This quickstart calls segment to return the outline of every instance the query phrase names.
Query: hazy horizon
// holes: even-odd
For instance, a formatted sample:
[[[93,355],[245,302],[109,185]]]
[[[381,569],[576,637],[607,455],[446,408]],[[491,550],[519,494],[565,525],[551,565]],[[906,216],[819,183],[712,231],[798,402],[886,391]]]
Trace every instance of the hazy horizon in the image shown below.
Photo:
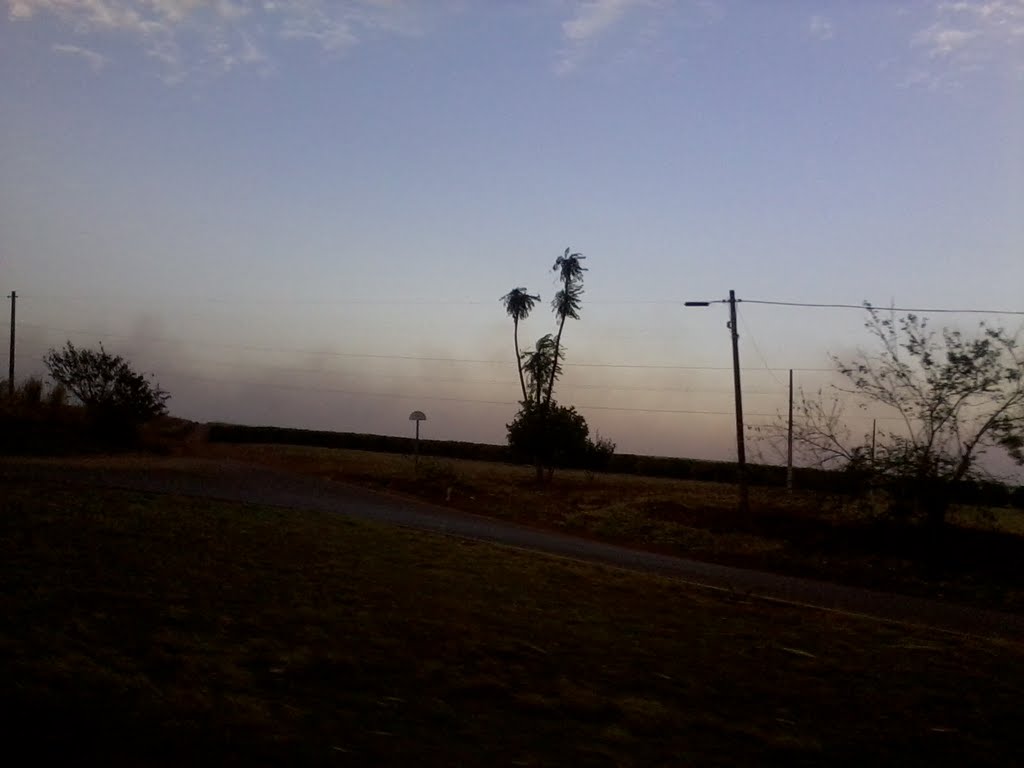
[[[198,0],[8,0],[0,28],[5,74],[0,80],[0,289],[18,292],[18,378],[42,371],[41,355],[66,340],[123,354],[171,393],[170,412],[192,420],[411,435],[410,410],[425,410],[424,438],[502,443],[518,397],[510,323],[498,298],[522,285],[544,299],[520,329],[521,347],[554,330],[551,264],[567,245],[588,256],[582,319],[566,324],[567,371],[555,394],[624,452],[715,459],[736,457],[727,306],[684,308],[684,300],[720,300],[737,291],[746,421],[756,425],[785,412],[788,368],[808,392],[835,382],[829,358],[869,344],[863,310],[756,303],[785,302],[1005,311],[1006,315],[931,313],[933,324],[971,329],[982,319],[1019,330],[1024,260],[1024,0],[845,4],[632,0],[542,0],[519,4]]]

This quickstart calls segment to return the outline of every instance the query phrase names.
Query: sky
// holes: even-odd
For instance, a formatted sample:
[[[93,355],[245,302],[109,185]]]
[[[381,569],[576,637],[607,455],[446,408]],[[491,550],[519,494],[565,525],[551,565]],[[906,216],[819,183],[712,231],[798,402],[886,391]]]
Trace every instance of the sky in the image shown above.
[[[518,396],[511,323],[498,301],[512,287],[525,286],[544,300],[519,329],[522,347],[556,328],[548,303],[557,288],[551,266],[567,246],[587,256],[583,314],[564,329],[568,368],[555,397],[580,409],[592,428],[627,452],[720,459],[736,457],[728,307],[686,308],[682,302],[737,295],[745,413],[749,423],[769,422],[786,409],[788,368],[808,392],[834,383],[829,355],[847,356],[869,343],[860,309],[776,306],[765,301],[1024,312],[1024,0],[973,2],[774,2],[714,0],[335,0],[5,0],[0,30],[0,291],[17,291],[18,376],[42,371],[41,354],[68,341],[123,354],[172,394],[171,413],[189,419],[411,435],[410,410],[425,411],[424,437],[502,442]],[[1016,331],[1024,317],[948,313],[934,320],[969,330],[983,317]]]

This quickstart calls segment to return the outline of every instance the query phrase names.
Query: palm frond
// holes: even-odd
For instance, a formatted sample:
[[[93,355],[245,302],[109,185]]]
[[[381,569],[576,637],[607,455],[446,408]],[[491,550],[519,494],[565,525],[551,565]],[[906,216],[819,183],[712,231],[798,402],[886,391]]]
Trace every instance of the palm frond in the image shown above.
[[[565,284],[569,284],[582,279],[582,274],[586,269],[581,263],[586,257],[579,253],[570,253],[570,249],[566,248],[564,254],[558,257],[554,263],[553,270],[559,272],[559,279]]]
[[[500,301],[502,302],[508,315],[518,322],[518,321],[526,318],[540,299],[539,295],[530,295],[525,287],[516,287],[508,293],[501,297]]]
[[[575,285],[571,285],[567,288],[557,292],[552,302],[552,308],[559,319],[565,317],[578,320],[581,306],[581,299],[583,292],[582,287]]]

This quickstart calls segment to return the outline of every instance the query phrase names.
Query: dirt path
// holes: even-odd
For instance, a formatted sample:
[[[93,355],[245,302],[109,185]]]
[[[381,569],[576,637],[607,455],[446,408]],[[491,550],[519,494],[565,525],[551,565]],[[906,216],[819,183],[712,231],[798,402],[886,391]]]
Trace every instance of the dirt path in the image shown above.
[[[298,509],[340,513],[355,518],[506,545],[544,553],[666,575],[691,584],[724,591],[740,599],[750,597],[796,603],[826,610],[857,614],[974,635],[1024,638],[1024,616],[768,573],[667,556],[541,530],[338,483],[283,472],[234,461],[146,458],[142,459],[87,459],[72,461],[7,461],[0,465],[0,482],[39,481],[86,486],[109,487],[168,494],[177,494]]]

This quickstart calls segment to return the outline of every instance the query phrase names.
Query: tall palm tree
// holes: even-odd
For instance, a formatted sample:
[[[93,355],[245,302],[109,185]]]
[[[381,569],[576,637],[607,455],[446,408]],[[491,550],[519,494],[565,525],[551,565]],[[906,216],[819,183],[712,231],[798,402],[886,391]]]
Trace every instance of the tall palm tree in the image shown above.
[[[541,406],[543,389],[553,370],[556,377],[562,373],[562,363],[565,353],[565,347],[559,349],[556,358],[554,337],[550,334],[546,334],[537,340],[534,350],[528,350],[521,353],[522,369],[529,383],[529,394],[526,400],[526,405]]]
[[[585,257],[579,253],[571,253],[567,246],[563,255],[559,256],[554,263],[553,270],[558,271],[562,287],[557,293],[552,302],[552,307],[559,322],[559,327],[554,343],[554,357],[557,361],[560,357],[561,339],[566,318],[579,319],[579,313],[583,291],[583,273],[587,269],[580,263]],[[556,365],[551,368],[544,403],[545,410],[549,409],[553,391],[554,382],[560,367]]]
[[[524,403],[528,400],[523,370],[523,363],[518,342],[518,323],[527,317],[540,297],[528,294],[526,287],[516,287],[500,298],[508,315],[514,320],[514,339],[518,371]]]
[[[543,483],[543,467],[546,443],[544,436],[547,426],[547,417],[548,407],[542,397],[544,387],[552,377],[556,378],[561,374],[564,355],[564,347],[556,349],[555,341],[551,334],[547,334],[538,339],[533,350],[527,350],[522,353],[522,369],[525,373],[529,382],[529,394],[523,405],[523,418],[529,420],[531,427],[537,484]]]

